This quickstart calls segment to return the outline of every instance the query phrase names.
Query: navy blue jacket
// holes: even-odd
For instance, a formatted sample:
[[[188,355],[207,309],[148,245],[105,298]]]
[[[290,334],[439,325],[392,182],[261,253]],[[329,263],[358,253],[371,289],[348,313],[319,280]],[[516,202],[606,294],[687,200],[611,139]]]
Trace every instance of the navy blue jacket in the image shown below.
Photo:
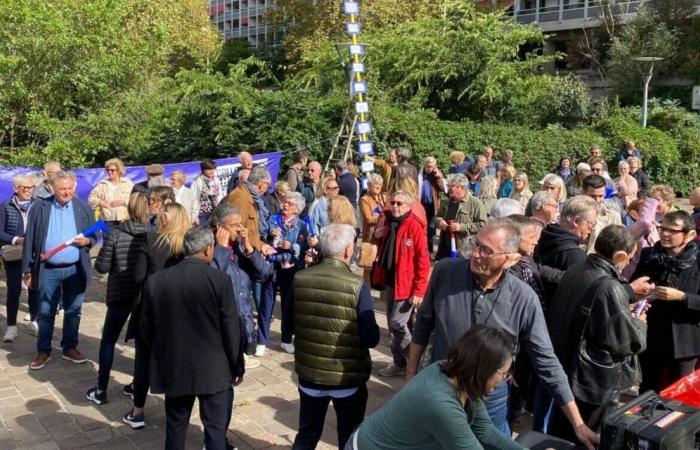
[[[31,207],[28,217],[28,221],[23,249],[22,268],[22,273],[31,273],[33,286],[41,286],[44,263],[40,259],[40,255],[43,251],[47,235],[52,204],[54,197],[52,196],[45,200],[38,200],[36,204]],[[95,222],[93,210],[85,203],[77,198],[71,200],[74,213],[76,229],[79,233],[93,225]],[[91,261],[89,253],[89,246],[79,248],[80,258],[80,266],[87,283],[91,277]],[[96,240],[90,238],[93,246]]]
[[[339,193],[347,198],[355,209],[357,209],[358,203],[358,196],[359,192],[357,179],[349,172],[344,172],[337,177],[337,181],[339,188]]]
[[[242,248],[236,243],[232,249],[217,245],[215,247],[215,252],[211,265],[225,273],[229,276],[233,284],[234,292],[237,301],[248,302],[253,286],[254,282],[264,281],[269,279],[274,269],[273,264],[269,263],[258,251],[254,251],[252,255],[247,256]]]
[[[25,235],[24,226],[24,218],[16,203],[14,201],[16,197],[13,195],[12,197],[4,202],[0,206],[0,244],[11,244],[14,237],[21,237]],[[36,205],[32,204],[29,210],[30,210]]]

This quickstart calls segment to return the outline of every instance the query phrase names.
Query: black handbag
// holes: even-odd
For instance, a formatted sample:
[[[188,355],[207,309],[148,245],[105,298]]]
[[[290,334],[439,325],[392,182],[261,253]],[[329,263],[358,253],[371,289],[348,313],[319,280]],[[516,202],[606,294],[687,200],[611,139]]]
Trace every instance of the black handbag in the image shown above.
[[[570,385],[575,398],[584,399],[593,404],[604,404],[617,396],[621,388],[621,382],[623,362],[604,362],[604,358],[600,355],[596,349],[588,347],[585,332],[590,321],[590,317],[596,296],[599,291],[613,277],[604,277],[597,280],[587,291],[576,322],[577,326],[573,331],[573,336],[579,336],[579,342],[577,350],[572,357],[570,376]]]

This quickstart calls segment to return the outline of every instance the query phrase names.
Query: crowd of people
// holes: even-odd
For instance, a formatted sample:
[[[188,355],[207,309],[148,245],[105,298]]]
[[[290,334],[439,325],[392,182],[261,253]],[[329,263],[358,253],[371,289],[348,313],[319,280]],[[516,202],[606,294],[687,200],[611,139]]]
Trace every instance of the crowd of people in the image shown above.
[[[408,148],[391,149],[386,159],[374,159],[378,173],[362,176],[351,161],[338,161],[328,173],[303,150],[297,151],[279,182],[247,152],[240,153],[240,166],[226,181],[219,178],[214,160],[201,161],[201,174],[189,181],[182,171],[173,171],[166,180],[162,164],[146,165],[147,180],[135,185],[124,177],[125,165],[117,158],[105,162],[106,177],[94,187],[85,203],[76,197],[76,175],[49,161],[41,174],[19,175],[13,181],[14,194],[0,206],[0,238],[7,285],[5,343],[18,339],[17,319],[22,289],[28,290],[28,331],[36,336],[37,355],[28,367],[38,371],[51,361],[55,317],[63,314],[62,358],[80,365],[88,360],[78,349],[81,308],[92,270],[105,275],[107,308],[102,331],[97,382],[85,392],[87,400],[105,405],[116,343],[124,328],[136,348],[132,382],[121,389],[134,403],[121,419],[134,429],[144,428],[147,392],[165,393],[166,448],[182,449],[195,397],[199,400],[207,450],[233,447],[225,440],[233,409],[234,390],[249,369],[259,364],[272,340],[270,328],[278,296],[281,321],[280,349],[294,356],[300,398],[298,431],[293,449],[314,449],[321,437],[328,405],[333,401],[340,449],[481,448],[523,448],[511,438],[511,425],[525,410],[533,413],[533,428],[593,449],[603,420],[625,391],[660,390],[694,370],[700,351],[700,186],[690,194],[691,213],[676,208],[673,186],[652,183],[642,169],[643,156],[632,141],[617,155],[617,176],[608,172],[607,157],[595,146],[585,162],[563,156],[550,174],[530,174],[516,168],[514,152],[506,150],[497,161],[490,146],[474,158],[453,150],[446,174],[431,155],[416,168]],[[405,377],[408,383],[378,411],[366,419],[367,384],[374,366],[379,377]],[[380,340],[372,288],[385,308],[390,339],[391,363],[375,368],[369,352]],[[94,262],[89,258],[97,236],[80,236],[98,217],[110,225]],[[68,241],[70,245],[56,253],[48,251]]]

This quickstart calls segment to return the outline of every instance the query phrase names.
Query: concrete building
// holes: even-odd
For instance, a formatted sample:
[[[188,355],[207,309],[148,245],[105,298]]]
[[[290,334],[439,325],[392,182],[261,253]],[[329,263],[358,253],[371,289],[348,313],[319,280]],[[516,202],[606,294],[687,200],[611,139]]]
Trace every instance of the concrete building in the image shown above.
[[[252,47],[257,47],[267,43],[268,45],[276,44],[277,40],[273,28],[267,24],[264,18],[264,14],[274,7],[274,0],[210,0],[210,13],[211,19],[225,39],[246,39]]]

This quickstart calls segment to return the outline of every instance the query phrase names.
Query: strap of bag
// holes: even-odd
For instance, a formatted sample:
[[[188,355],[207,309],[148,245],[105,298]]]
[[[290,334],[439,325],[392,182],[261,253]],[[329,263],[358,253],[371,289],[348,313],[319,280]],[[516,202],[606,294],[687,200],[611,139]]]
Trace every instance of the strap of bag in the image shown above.
[[[573,335],[578,336],[579,340],[579,346],[583,340],[586,329],[590,320],[590,316],[593,308],[596,296],[604,284],[609,280],[614,279],[609,276],[602,276],[594,281],[592,285],[589,287],[584,296],[584,301],[581,306],[579,311],[578,318],[575,322],[577,324],[573,331]]]

